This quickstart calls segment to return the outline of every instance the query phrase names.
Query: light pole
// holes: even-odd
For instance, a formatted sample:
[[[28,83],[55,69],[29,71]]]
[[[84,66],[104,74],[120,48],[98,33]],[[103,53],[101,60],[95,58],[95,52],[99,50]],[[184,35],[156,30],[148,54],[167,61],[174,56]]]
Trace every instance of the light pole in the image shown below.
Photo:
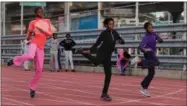
[[[3,15],[3,36],[7,35],[6,34],[6,27],[5,29],[6,25],[5,27],[6,23],[6,2],[2,2],[3,6],[2,5],[3,13],[2,11]]]
[[[184,23],[187,24],[187,2],[184,2]]]
[[[135,11],[136,9],[135,14],[135,22],[137,23],[135,23],[137,27],[139,24],[139,2],[136,2],[136,6],[134,7],[136,7]],[[139,54],[138,53],[138,49],[136,47],[135,51],[135,55]],[[135,36],[135,41],[139,40],[138,39],[138,35]]]
[[[23,20],[24,12],[23,8],[24,10],[23,2],[21,2],[21,21],[20,19],[21,26],[21,30],[20,34],[23,35]]]
[[[136,23],[135,23],[137,27],[139,23],[139,2],[136,2],[136,4],[135,9],[136,7],[135,13],[135,17]]]
[[[187,2],[184,2],[184,23],[187,24]],[[184,35],[183,40],[185,40],[186,42],[187,38],[187,32],[185,32]],[[185,47],[184,50],[184,56],[187,56],[187,49]],[[183,71],[186,71],[187,67],[186,63],[183,68]]]
[[[98,19],[98,29],[102,28],[101,27],[101,14],[102,2],[98,2],[98,8],[97,13],[98,17],[97,15]]]
[[[66,31],[69,32],[70,30],[70,9],[69,2],[66,2],[64,3],[65,5],[64,13],[65,19],[64,23],[65,22]]]

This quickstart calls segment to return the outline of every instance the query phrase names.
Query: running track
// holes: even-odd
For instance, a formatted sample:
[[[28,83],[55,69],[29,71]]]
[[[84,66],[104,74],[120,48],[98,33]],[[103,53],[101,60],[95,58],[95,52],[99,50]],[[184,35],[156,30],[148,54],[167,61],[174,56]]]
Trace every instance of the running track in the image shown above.
[[[23,71],[21,68],[13,67],[6,67],[2,66],[2,106],[19,105],[37,106],[46,105],[50,106],[54,105],[73,106],[82,106],[86,105],[99,106],[103,105],[108,106],[123,106],[136,105],[141,106],[139,105],[146,106],[146,105],[153,106],[163,105],[182,106],[186,106],[186,80],[176,80],[157,78],[154,79],[150,87],[149,91],[152,95],[152,97],[148,98],[141,95],[139,92],[140,83],[143,77],[127,76],[118,76],[114,75],[112,76],[111,85],[109,91],[109,93],[114,100],[110,102],[101,101],[99,97],[100,97],[101,91],[103,86],[103,82],[104,74],[102,73],[86,73],[78,72],[74,73],[68,72],[52,72],[44,71],[36,92],[37,94],[34,99],[29,98],[28,84],[32,77],[34,73],[33,71],[27,72]]]

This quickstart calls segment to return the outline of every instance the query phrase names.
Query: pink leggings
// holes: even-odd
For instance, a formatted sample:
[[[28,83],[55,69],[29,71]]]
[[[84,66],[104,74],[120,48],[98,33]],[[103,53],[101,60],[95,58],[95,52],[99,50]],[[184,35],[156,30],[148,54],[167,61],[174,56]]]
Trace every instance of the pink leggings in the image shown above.
[[[41,73],[43,69],[44,55],[44,50],[37,47],[38,46],[34,43],[31,43],[29,46],[29,48],[28,53],[22,54],[24,55],[14,57],[13,61],[14,65],[19,66],[21,66],[24,62],[25,61],[30,60],[34,60],[35,66],[35,74],[32,80],[29,85],[30,89],[35,90],[39,80],[41,76]]]

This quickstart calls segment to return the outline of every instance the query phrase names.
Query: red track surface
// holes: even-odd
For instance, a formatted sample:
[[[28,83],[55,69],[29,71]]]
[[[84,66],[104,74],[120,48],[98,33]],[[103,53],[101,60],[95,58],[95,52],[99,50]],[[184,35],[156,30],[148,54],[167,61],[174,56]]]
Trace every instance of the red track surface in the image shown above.
[[[109,93],[112,97],[113,101],[109,102],[101,101],[99,97],[100,97],[101,91],[103,86],[103,82],[104,74],[102,73],[84,73],[78,72],[74,73],[68,72],[44,72],[40,81],[36,92],[37,94],[34,99],[29,98],[28,84],[32,77],[35,72],[24,72],[21,68],[11,67],[2,67],[2,106],[13,105],[50,105],[48,106],[57,105],[61,105],[65,106],[69,105],[73,106],[77,105],[81,106],[88,105],[92,105],[97,106],[104,105],[109,106],[107,105],[119,106],[140,105],[144,106],[147,105],[152,106],[159,105],[186,106],[186,81],[182,80],[173,80],[167,79],[155,78],[151,84],[149,91],[153,96],[149,98],[145,97],[139,93],[140,83],[143,77],[126,76],[122,77],[123,76],[117,76],[113,75],[112,78]]]

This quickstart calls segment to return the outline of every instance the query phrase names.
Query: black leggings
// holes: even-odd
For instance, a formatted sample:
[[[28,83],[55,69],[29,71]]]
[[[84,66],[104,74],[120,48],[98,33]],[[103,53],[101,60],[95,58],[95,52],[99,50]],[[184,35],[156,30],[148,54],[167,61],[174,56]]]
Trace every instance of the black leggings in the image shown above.
[[[94,56],[93,56],[89,54],[83,54],[83,56],[89,60],[96,66],[100,64],[103,64],[104,68],[105,78],[104,85],[102,93],[105,94],[107,94],[111,78],[111,57],[112,53],[97,53],[95,58]]]
[[[61,64],[61,60],[60,59],[61,55],[61,51],[62,50],[58,49],[58,59],[59,69],[62,69]]]
[[[143,61],[139,63],[138,66],[141,66],[143,68],[147,68],[148,70],[148,74],[141,83],[141,84],[144,89],[148,89],[149,86],[155,74],[155,66],[158,66],[159,65],[159,61],[155,55],[151,52],[146,52],[148,53],[144,54],[145,59],[141,60]]]
[[[152,68],[148,68],[148,74],[141,83],[141,84],[144,89],[148,89],[149,86],[155,74],[155,68],[153,66]]]

